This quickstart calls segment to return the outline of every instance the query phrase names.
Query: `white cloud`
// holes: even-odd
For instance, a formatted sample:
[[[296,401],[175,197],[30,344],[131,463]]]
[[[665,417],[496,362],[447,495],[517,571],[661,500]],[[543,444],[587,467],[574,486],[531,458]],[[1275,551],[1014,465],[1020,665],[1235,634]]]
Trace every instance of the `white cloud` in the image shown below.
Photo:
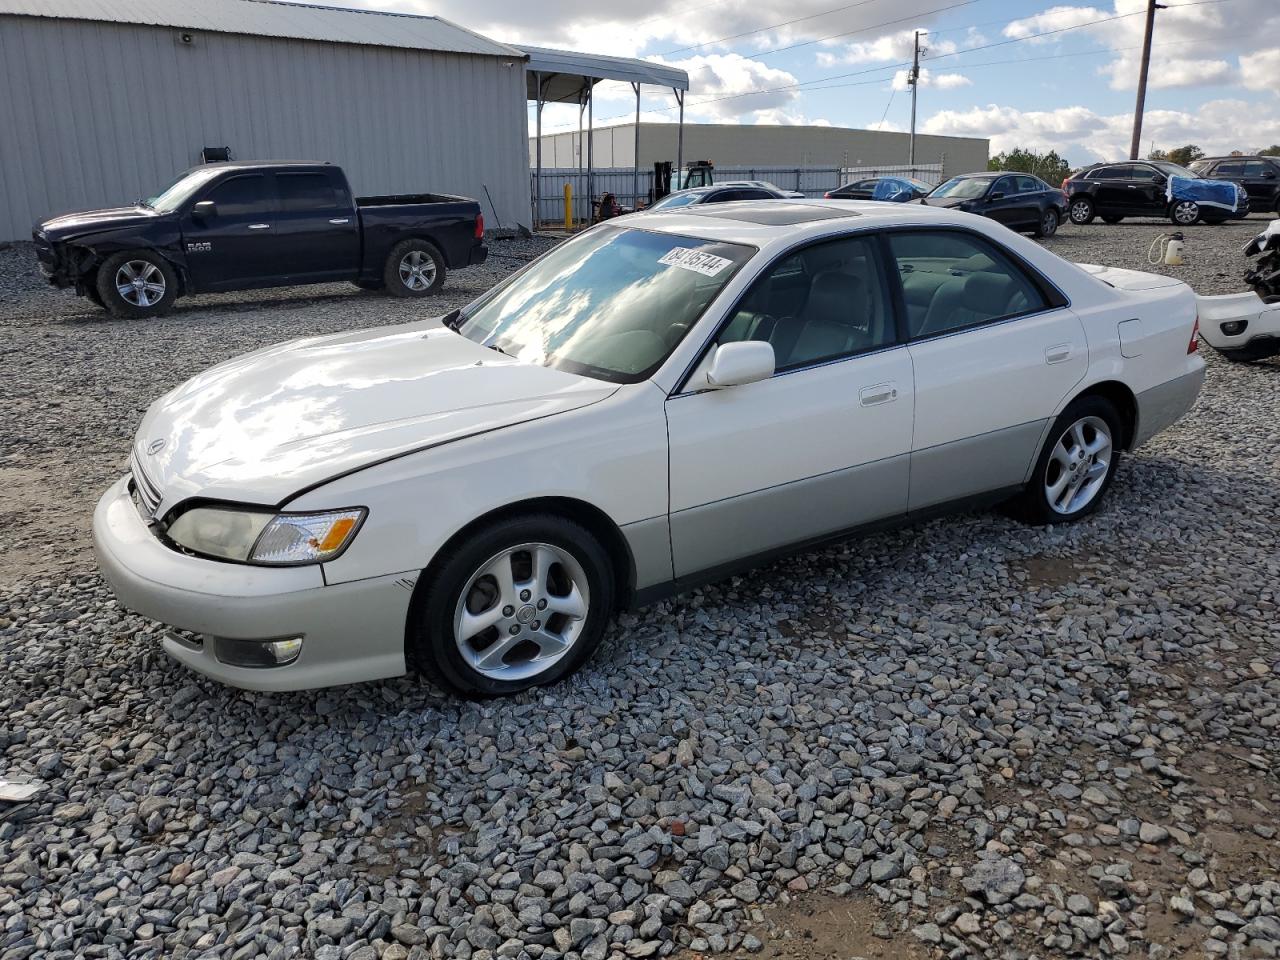
[[[1052,149],[1078,165],[1086,162],[1127,156],[1132,122],[1131,113],[1102,115],[1083,105],[1044,111],[1025,111],[1011,107],[991,104],[966,110],[940,111],[927,119],[920,127],[925,134],[989,137],[993,154],[1017,147],[1046,151]],[[1259,110],[1258,105],[1236,100],[1207,101],[1193,110],[1148,110],[1143,117],[1142,152],[1147,153],[1152,145],[1165,149],[1193,142],[1209,153],[1227,153],[1234,149],[1248,150],[1264,144],[1280,141],[1280,109]],[[1250,117],[1247,132],[1242,132],[1241,116]]]
[[[1032,43],[1048,43],[1052,37],[1038,37],[1037,35],[1053,31],[1078,27],[1088,22],[1098,20],[1108,16],[1108,12],[1092,7],[1057,6],[1032,16],[1012,21],[1001,31],[1006,38],[1021,39],[1029,37],[1037,37]]]
[[[903,61],[911,60],[914,53],[914,29],[908,29],[878,37],[873,40],[846,43],[836,52],[820,51],[817,56],[819,66],[828,67],[840,64],[852,64]],[[926,47],[929,54],[938,55],[954,53],[958,48],[955,42],[948,40],[931,41],[927,36],[922,39],[922,45]]]
[[[1239,57],[1241,80],[1242,84],[1249,89],[1268,91],[1280,94],[1280,47],[1257,51],[1256,53]]]

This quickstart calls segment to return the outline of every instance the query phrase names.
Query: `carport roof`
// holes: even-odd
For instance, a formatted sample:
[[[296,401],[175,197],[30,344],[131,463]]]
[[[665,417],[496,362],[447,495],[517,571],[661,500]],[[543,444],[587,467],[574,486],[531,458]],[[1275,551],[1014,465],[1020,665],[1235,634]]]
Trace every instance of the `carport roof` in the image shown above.
[[[576,102],[580,94],[599,80],[611,80],[660,86],[683,91],[689,89],[688,73],[681,69],[643,60],[521,45],[520,50],[530,58],[526,64],[527,92],[528,99],[538,99],[538,74],[542,75],[542,100],[546,102]]]
[[[189,30],[443,52],[523,58],[523,51],[480,35],[439,17],[320,6],[275,0],[130,0],[127,4],[112,0],[0,0],[0,14],[166,27]]]

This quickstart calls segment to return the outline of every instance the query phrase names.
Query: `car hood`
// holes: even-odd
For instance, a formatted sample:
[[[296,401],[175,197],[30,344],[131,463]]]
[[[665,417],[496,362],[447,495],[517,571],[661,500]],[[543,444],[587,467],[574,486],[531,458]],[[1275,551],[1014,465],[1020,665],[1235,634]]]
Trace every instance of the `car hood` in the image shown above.
[[[160,496],[158,516],[191,497],[279,505],[305,489],[370,464],[454,440],[585,406],[615,393],[617,386],[507,357],[432,322],[295,341],[230,360],[191,379],[151,405],[133,443],[133,462]]]
[[[126,206],[60,214],[38,223],[36,229],[52,240],[65,239],[105,230],[131,226],[151,221],[162,215],[153,209],[139,205]]]

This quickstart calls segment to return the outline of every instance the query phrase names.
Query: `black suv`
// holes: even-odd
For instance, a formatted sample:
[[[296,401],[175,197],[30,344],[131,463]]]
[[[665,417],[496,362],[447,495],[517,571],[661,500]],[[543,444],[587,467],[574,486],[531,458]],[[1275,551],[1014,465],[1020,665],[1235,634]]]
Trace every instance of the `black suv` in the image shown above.
[[[1249,197],[1251,209],[1258,212],[1273,211],[1280,213],[1280,157],[1256,156],[1228,156],[1204,158],[1194,162],[1189,166],[1200,178],[1233,181],[1244,187]]]
[[[1197,174],[1188,168],[1166,161],[1123,161],[1089,165],[1062,182],[1062,189],[1068,198],[1069,217],[1074,224],[1088,224],[1098,215],[1107,223],[1118,223],[1127,216],[1148,217],[1168,217],[1176,226],[1188,226],[1202,219],[1207,223],[1221,223],[1233,215],[1224,209],[1202,207],[1191,200],[1168,201],[1167,185],[1170,175],[1197,179]],[[1234,215],[1239,218],[1248,214],[1247,202]]]

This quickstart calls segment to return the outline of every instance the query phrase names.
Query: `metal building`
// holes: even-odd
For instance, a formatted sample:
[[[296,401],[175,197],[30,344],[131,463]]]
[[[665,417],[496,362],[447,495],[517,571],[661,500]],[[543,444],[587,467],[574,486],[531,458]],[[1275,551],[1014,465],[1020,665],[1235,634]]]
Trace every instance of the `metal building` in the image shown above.
[[[907,164],[909,136],[905,133],[819,126],[684,123],[682,156],[687,160],[706,159],[721,167],[867,167]],[[916,161],[921,164],[941,164],[947,175],[986,170],[990,142],[986,139],[916,135]],[[591,145],[595,165],[600,168],[622,168],[635,166],[636,128],[632,122],[596,129]],[[655,161],[677,161],[677,125],[670,123],[641,123],[639,167],[651,167]],[[575,130],[542,136],[542,162],[548,169],[577,167],[584,140]],[[530,156],[535,154],[538,142],[530,137]]]
[[[311,159],[342,164],[357,194],[440,191],[479,199],[488,226],[509,228],[530,223],[524,53],[438,18],[319,7],[262,0],[0,0],[0,236],[0,240],[29,239],[32,222],[55,212],[123,203],[154,194],[180,171],[199,162],[203,147],[229,147],[234,159]]]

